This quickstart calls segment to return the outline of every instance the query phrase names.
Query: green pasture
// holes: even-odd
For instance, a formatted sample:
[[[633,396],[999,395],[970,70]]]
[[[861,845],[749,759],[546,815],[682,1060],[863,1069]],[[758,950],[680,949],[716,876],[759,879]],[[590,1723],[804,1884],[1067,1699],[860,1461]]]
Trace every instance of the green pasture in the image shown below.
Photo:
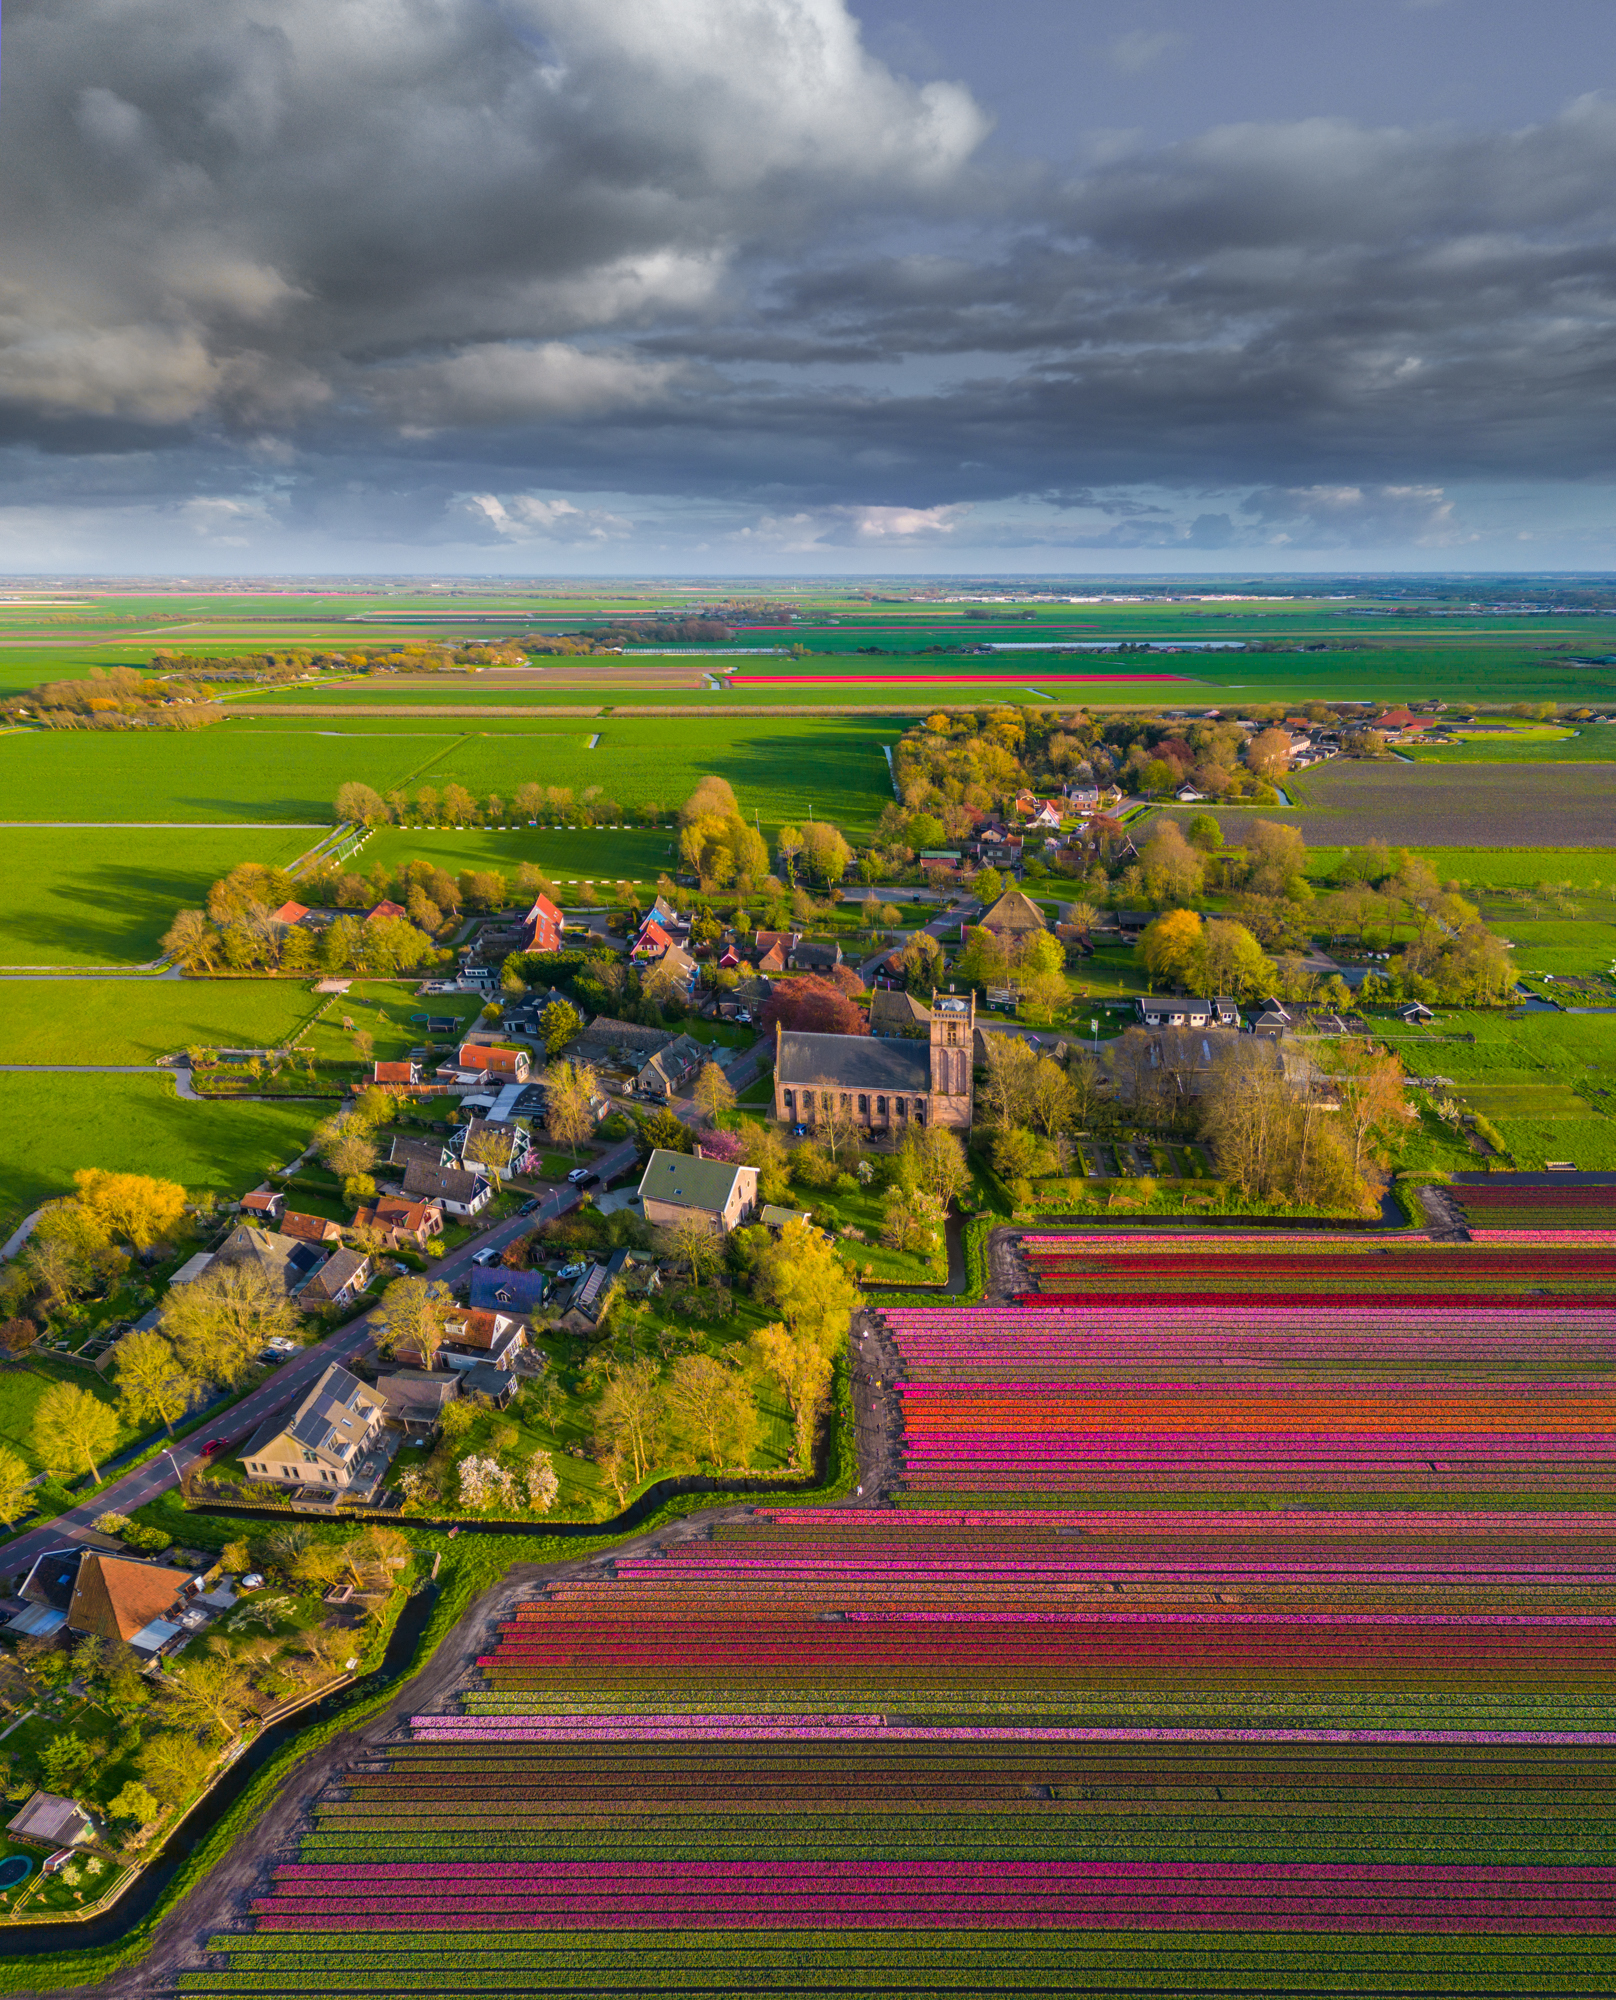
[[[118,1405],[114,1386],[97,1375],[93,1369],[39,1356],[0,1372],[0,1444],[9,1446],[25,1458],[33,1472],[43,1469],[33,1446],[33,1423],[39,1402],[49,1389],[64,1380],[91,1392],[114,1409]],[[129,1447],[143,1432],[120,1418],[117,1436],[108,1458]]]
[[[483,1003],[464,995],[419,995],[416,984],[407,982],[355,981],[347,993],[328,1002],[317,996],[318,1018],[301,1038],[312,1045],[317,1060],[353,1060],[356,1054],[354,1035],[362,1033],[372,1036],[374,1058],[385,1061],[402,1059],[424,1042],[426,1030],[410,1017],[424,1013],[442,1018],[455,1017],[462,1031],[477,1022]],[[446,1041],[451,1037],[441,1034],[434,1039]]]
[[[71,1190],[73,1173],[84,1166],[138,1172],[179,1180],[192,1190],[234,1195],[257,1184],[269,1169],[287,1164],[302,1148],[323,1107],[316,1104],[255,1102],[204,1103],[179,1100],[171,1079],[160,1076],[0,1072],[0,1219],[13,1224],[40,1202]]]
[[[756,717],[603,717],[575,734],[536,742],[531,736],[466,735],[435,761],[423,780],[439,790],[457,781],[479,796],[495,791],[507,797],[524,781],[571,787],[580,798],[592,785],[627,808],[653,802],[668,808],[684,802],[704,775],[715,774],[731,783],[746,817],[758,816],[766,833],[811,816],[832,821],[855,837],[867,834],[892,793],[882,745],[895,745],[905,725],[898,719],[850,717],[780,718],[761,726]],[[596,748],[585,747],[598,734]]]
[[[347,778],[361,778],[382,791],[408,782],[447,748],[453,735],[368,739],[361,759],[342,737],[328,737],[307,725],[277,734],[253,734],[227,721],[199,731],[97,733],[54,731],[0,736],[0,790],[7,820],[58,822],[332,822],[334,793]]]
[[[1569,1118],[1587,1120],[1593,1117],[1592,1107],[1567,1085],[1537,1082],[1494,1082],[1463,1087],[1456,1094],[1462,1105],[1495,1121],[1518,1120],[1543,1121]]]
[[[1608,1118],[1576,1118],[1568,1116],[1554,1119],[1502,1117],[1495,1120],[1518,1170],[1541,1171],[1549,1161],[1569,1162],[1579,1171],[1616,1171],[1616,1122]]]
[[[1519,764],[1557,764],[1589,762],[1616,764],[1616,724],[1581,724],[1574,733],[1549,730],[1469,737],[1451,746],[1432,745],[1409,749],[1406,754],[1420,764],[1443,765],[1500,763]]]
[[[313,994],[308,982],[288,980],[105,980],[89,977],[66,980],[0,979],[0,1061],[11,1063],[66,1063],[125,1064],[149,1062],[194,1044],[234,1047],[277,1047],[296,1038],[327,1001]]]
[[[135,831],[110,828],[0,828],[0,852],[11,887],[0,922],[0,967],[137,965],[153,959],[178,907],[201,907],[210,884],[241,860],[286,865],[319,836],[314,832],[273,829],[166,828]]]
[[[511,831],[495,829],[378,829],[359,852],[358,865],[367,870],[379,863],[391,871],[415,860],[426,860],[451,872],[499,870],[510,876],[523,861],[537,865],[564,890],[592,881],[604,902],[610,900],[624,881],[645,887],[677,866],[672,833],[637,829],[553,829],[524,827]]]

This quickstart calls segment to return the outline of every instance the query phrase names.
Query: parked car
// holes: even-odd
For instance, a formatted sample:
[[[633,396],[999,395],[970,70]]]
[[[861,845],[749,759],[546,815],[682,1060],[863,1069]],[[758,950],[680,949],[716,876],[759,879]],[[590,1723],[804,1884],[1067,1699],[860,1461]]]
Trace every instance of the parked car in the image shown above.
[[[501,1254],[498,1250],[490,1248],[477,1253],[472,1260],[474,1265],[486,1267],[497,1262]]]
[[[223,1438],[215,1438],[204,1444],[201,1448],[201,1457],[209,1458],[228,1451],[230,1447],[229,1441]]]
[[[535,1198],[529,1200],[522,1204],[518,1212],[522,1216],[529,1215],[537,1211],[541,1204],[539,1199]]]
[[[568,1183],[580,1184],[592,1177],[594,1171],[592,1167],[582,1166],[570,1171],[567,1176]]]

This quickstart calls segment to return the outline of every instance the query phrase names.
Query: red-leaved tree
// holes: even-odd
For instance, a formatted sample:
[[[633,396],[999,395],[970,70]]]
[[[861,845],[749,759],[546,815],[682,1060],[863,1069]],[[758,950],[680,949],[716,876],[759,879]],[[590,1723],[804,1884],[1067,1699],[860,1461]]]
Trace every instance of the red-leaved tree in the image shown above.
[[[832,982],[815,974],[779,981],[764,1006],[761,1019],[764,1032],[771,1034],[777,1022],[785,1029],[804,1032],[867,1035],[868,1022],[853,1001]]]

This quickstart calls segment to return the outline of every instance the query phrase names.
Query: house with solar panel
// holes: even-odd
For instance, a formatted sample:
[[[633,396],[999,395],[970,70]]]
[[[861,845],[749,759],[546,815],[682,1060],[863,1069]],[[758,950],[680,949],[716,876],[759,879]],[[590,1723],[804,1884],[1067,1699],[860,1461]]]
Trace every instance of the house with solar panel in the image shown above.
[[[363,1499],[376,1490],[389,1463],[396,1439],[383,1428],[387,1410],[385,1399],[337,1363],[329,1366],[287,1419],[283,1414],[269,1419],[245,1445],[240,1454],[250,1478],[287,1486],[309,1487]]]

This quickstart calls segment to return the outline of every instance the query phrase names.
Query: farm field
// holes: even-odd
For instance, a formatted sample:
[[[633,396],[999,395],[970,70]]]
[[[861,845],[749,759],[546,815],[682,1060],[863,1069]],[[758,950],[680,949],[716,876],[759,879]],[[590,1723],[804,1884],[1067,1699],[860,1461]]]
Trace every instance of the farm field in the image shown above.
[[[288,1102],[193,1103],[177,1098],[172,1080],[159,1075],[27,1074],[0,1072],[0,1127],[7,1135],[0,1156],[0,1225],[6,1233],[39,1202],[70,1191],[75,1170],[92,1166],[176,1179],[191,1189],[234,1195],[297,1155],[325,1106]]]
[[[239,861],[289,864],[319,837],[318,831],[249,827],[237,831],[205,827],[148,829],[0,827],[0,849],[12,887],[0,925],[0,967],[138,965],[152,960],[177,908],[200,905],[210,884]]]
[[[1283,780],[1295,803],[1292,808],[1169,807],[1152,809],[1146,821],[1165,815],[1185,824],[1198,812],[1211,812],[1229,843],[1239,842],[1241,825],[1254,816],[1294,821],[1312,848],[1333,849],[1377,839],[1425,852],[1466,849],[1476,866],[1460,871],[1475,879],[1534,881],[1549,871],[1549,854],[1575,847],[1587,851],[1616,848],[1616,766],[1590,763],[1538,768],[1478,764],[1449,769],[1440,766],[1339,761]],[[1503,857],[1508,874],[1484,877],[1476,858],[1482,851]],[[1610,869],[1608,854],[1590,865]]]
[[[1039,1289],[1018,1305],[890,1308],[885,1329],[902,1362],[903,1489],[898,1513],[761,1506],[750,1519],[558,1582],[505,1617],[474,1673],[310,1812],[300,1846],[181,1988],[188,1994],[838,1990],[863,1993],[1603,1990],[1616,1970],[1609,1841],[1616,1828],[1616,1742],[1604,1724],[1613,1673],[1603,1634],[1616,1606],[1610,1406],[1616,1193],[1534,1189],[1489,1210],[1495,1176],[1470,1212],[1505,1232],[1491,1247],[1315,1232],[1082,1231],[1023,1238]],[[1548,1219],[1574,1224],[1566,1242],[1521,1235]]]
[[[1581,724],[1574,733],[1551,732],[1480,736],[1448,746],[1409,747],[1400,753],[1424,765],[1515,764],[1616,763],[1616,724]]]

